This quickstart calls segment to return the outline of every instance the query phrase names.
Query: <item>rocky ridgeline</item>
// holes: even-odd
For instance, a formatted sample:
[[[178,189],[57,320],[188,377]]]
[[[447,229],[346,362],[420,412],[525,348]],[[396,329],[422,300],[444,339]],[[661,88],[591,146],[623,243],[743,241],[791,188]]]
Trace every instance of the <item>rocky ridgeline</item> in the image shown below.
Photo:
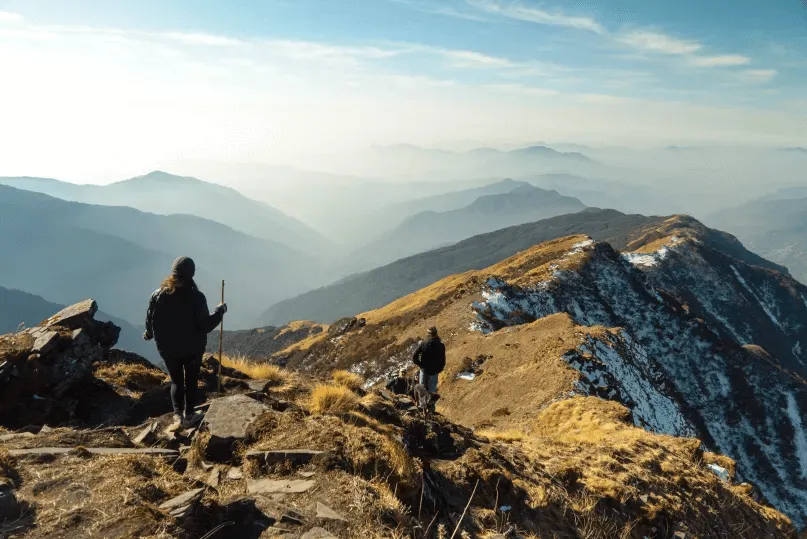
[[[0,419],[19,413],[22,407],[29,416],[38,411],[42,417],[58,416],[69,417],[79,400],[72,394],[76,388],[90,379],[94,364],[107,358],[110,350],[117,342],[121,329],[110,322],[100,322],[93,319],[98,307],[94,300],[89,299],[64,309],[34,327],[26,329],[18,333],[0,336]]]
[[[321,380],[282,370],[266,370],[267,379],[250,379],[234,369],[222,368],[222,394],[216,393],[217,362],[209,356],[202,364],[199,421],[173,430],[167,381],[161,371],[136,355],[113,350],[117,328],[93,321],[94,301],[71,307],[30,330],[2,337],[4,408],[0,423],[0,537],[17,539],[121,537],[198,538],[234,537],[298,539],[416,537],[478,537],[505,539],[536,537],[676,537],[727,537],[742,522],[739,538],[793,539],[795,533],[788,519],[750,497],[747,485],[734,484],[731,460],[699,451],[697,440],[656,436],[626,423],[630,414],[623,406],[591,397],[570,399],[549,406],[534,418],[542,437],[500,441],[452,422],[438,413],[426,418],[409,397],[361,389],[361,380],[340,375]],[[363,324],[348,320],[327,340],[341,342],[361,333]],[[82,401],[73,413],[65,415],[64,402]],[[53,403],[51,411],[26,412],[44,402]]]

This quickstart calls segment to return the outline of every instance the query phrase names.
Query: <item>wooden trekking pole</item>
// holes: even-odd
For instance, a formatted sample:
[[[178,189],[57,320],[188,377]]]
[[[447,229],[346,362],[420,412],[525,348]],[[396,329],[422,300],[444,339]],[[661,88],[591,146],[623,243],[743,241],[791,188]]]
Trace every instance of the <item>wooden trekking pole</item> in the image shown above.
[[[223,349],[223,313],[222,315],[222,319],[220,323],[220,331],[219,354],[218,375],[218,379],[217,394],[220,395],[221,393],[221,375],[222,371]],[[221,287],[221,303],[224,304],[224,290],[225,282],[226,281],[222,280]]]

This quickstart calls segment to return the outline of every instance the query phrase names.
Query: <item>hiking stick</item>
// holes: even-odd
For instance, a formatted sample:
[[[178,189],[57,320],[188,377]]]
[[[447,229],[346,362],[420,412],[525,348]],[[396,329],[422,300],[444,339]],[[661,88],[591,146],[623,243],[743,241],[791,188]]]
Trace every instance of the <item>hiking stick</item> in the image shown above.
[[[454,539],[455,536],[460,527],[470,505],[472,501],[478,486],[479,480],[477,479],[476,483],[471,495],[465,508],[452,534],[450,539]]]
[[[222,318],[220,325],[220,332],[219,353],[218,376],[217,394],[220,395],[221,393],[221,377],[222,371],[223,349],[223,313]],[[226,281],[222,280],[221,287],[221,303],[224,303],[224,290],[225,282]]]

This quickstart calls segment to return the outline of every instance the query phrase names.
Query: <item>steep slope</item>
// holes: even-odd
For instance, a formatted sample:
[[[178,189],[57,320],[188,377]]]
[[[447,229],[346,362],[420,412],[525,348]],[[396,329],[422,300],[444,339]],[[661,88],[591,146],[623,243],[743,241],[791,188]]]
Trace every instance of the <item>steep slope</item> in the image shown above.
[[[244,372],[224,367],[219,391],[216,362],[209,358],[202,363],[200,389],[204,418],[189,429],[167,430],[171,416],[166,375],[133,354],[111,350],[118,328],[92,319],[96,303],[85,300],[26,332],[0,336],[0,535],[20,539],[122,537],[198,538],[211,537],[380,538],[399,537],[552,537],[597,539],[663,537],[796,539],[793,526],[785,516],[762,503],[750,485],[735,483],[733,460],[701,450],[699,440],[649,433],[630,424],[631,414],[624,406],[592,397],[577,397],[554,403],[531,418],[531,435],[472,431],[438,415],[427,418],[413,410],[412,400],[343,383],[361,381],[341,373],[324,381],[275,368],[273,381],[250,379]],[[35,333],[53,334],[56,344],[33,359]]]
[[[228,356],[249,358],[253,360],[270,359],[274,354],[292,345],[322,332],[326,327],[313,322],[303,321],[301,322],[293,322],[281,327],[263,327],[246,330],[225,331],[223,337],[223,346]],[[216,354],[219,349],[219,342],[217,338],[208,342],[208,352]]]
[[[134,324],[142,323],[149,295],[169,271],[172,260],[180,254],[192,256],[197,262],[197,282],[208,295],[210,304],[214,306],[222,277],[229,282],[228,301],[233,307],[228,315],[233,328],[249,324],[260,312],[260,301],[275,301],[316,284],[317,264],[301,254],[282,245],[244,235],[218,223],[191,216],[159,216],[124,207],[97,206],[65,201],[37,193],[0,186],[0,250],[4,255],[0,260],[0,272],[5,286],[28,291],[62,304],[69,304],[90,293],[117,315]]]
[[[0,286],[0,334],[10,333],[16,331],[21,327],[33,327],[53,314],[66,307],[50,302],[41,297],[18,290],[10,289]],[[122,329],[118,343],[120,348],[133,352],[147,359],[157,365],[161,365],[162,361],[153,344],[143,340],[142,335],[144,330],[142,326],[133,325],[121,319],[99,311],[95,316],[98,321],[110,321]]]
[[[634,424],[653,432],[701,438],[706,449],[723,453],[737,461],[737,478],[755,484],[767,500],[803,526],[807,523],[807,447],[802,420],[807,407],[807,355],[803,344],[807,338],[807,288],[782,272],[755,264],[760,261],[731,236],[710,230],[689,217],[672,217],[628,243],[625,255],[586,236],[573,236],[541,244],[485,270],[452,276],[377,310],[362,314],[367,324],[335,337],[333,332],[297,344],[276,355],[278,361],[306,373],[346,367],[375,381],[409,362],[414,345],[430,325],[438,325],[448,348],[448,367],[442,376],[438,411],[469,426],[516,427],[531,433],[534,415],[554,401],[576,395],[589,395],[620,402],[631,411]]]
[[[66,200],[108,206],[128,206],[139,210],[163,215],[178,214],[188,214],[219,222],[246,234],[284,244],[296,250],[315,253],[331,247],[331,242],[301,222],[264,203],[247,198],[234,189],[188,177],[182,177],[159,171],[155,171],[145,175],[103,186],[73,184],[50,179],[34,178],[0,178],[0,183],[18,188],[42,193]]]
[[[397,227],[350,255],[348,265],[354,271],[367,269],[418,253],[454,243],[473,236],[507,227],[583,210],[585,206],[577,199],[563,196],[555,191],[547,191],[528,185],[522,185],[506,193],[478,197],[474,202],[460,209],[441,212],[425,211],[412,216]]]
[[[784,190],[770,197],[750,202],[742,206],[721,211],[707,217],[707,223],[729,231],[737,236],[752,249],[769,259],[788,267],[792,274],[803,282],[807,282],[807,198],[795,198],[800,194],[797,188]]]
[[[261,316],[259,325],[282,325],[292,320],[313,320],[325,323],[360,312],[377,308],[422,288],[446,276],[471,270],[479,270],[499,262],[518,252],[545,241],[573,234],[587,234],[599,241],[607,241],[619,249],[625,248],[630,241],[640,236],[647,227],[654,227],[662,222],[663,218],[628,215],[612,210],[587,209],[577,213],[564,215],[503,229],[473,237],[450,246],[405,258],[373,270],[348,277],[332,284],[277,303]]]

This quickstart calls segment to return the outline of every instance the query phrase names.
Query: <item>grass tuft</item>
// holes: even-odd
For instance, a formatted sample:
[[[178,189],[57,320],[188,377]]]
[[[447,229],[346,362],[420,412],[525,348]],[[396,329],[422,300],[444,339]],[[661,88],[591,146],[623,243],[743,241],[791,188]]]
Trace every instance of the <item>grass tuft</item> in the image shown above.
[[[222,359],[222,365],[236,370],[255,380],[268,380],[274,385],[281,385],[287,383],[290,377],[289,373],[282,368],[274,364],[262,362],[256,362],[244,356],[224,356]]]
[[[314,414],[345,414],[357,409],[360,403],[360,399],[358,395],[348,388],[340,385],[332,384],[318,384],[312,389],[309,405],[309,410]]]
[[[358,391],[363,388],[364,380],[362,377],[357,374],[344,370],[336,370],[331,375],[333,383],[337,385],[345,387],[353,391]]]

